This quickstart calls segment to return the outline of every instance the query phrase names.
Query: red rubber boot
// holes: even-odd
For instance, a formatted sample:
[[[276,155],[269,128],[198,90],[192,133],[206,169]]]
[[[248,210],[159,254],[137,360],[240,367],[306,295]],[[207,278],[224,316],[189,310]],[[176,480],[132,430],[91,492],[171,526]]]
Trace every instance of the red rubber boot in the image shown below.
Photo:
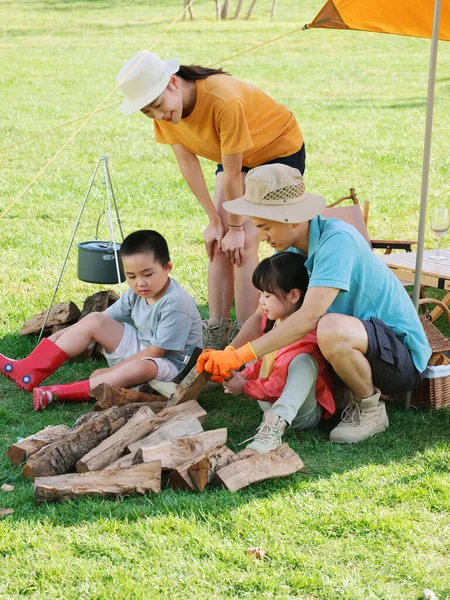
[[[35,412],[46,408],[50,403],[63,401],[82,402],[90,401],[91,397],[89,394],[90,388],[90,381],[86,380],[68,384],[40,387],[33,388],[33,404]]]
[[[0,355],[0,371],[5,377],[14,382],[16,386],[25,391],[31,392],[42,381],[49,376],[68,360],[69,356],[60,348],[54,343],[45,337],[36,347],[29,356],[21,360],[13,360],[1,354]]]

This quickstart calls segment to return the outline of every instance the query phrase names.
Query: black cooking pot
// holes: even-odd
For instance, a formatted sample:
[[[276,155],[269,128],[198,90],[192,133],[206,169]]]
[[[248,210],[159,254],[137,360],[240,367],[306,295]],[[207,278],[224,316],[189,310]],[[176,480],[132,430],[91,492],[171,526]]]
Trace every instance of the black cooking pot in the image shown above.
[[[110,242],[94,240],[78,243],[78,266],[77,275],[79,280],[91,283],[106,284],[111,284],[118,283],[117,269],[116,264],[116,257],[114,251],[114,245]],[[124,282],[126,279],[119,262],[120,281]],[[116,242],[115,247],[118,253],[120,248],[120,244]]]

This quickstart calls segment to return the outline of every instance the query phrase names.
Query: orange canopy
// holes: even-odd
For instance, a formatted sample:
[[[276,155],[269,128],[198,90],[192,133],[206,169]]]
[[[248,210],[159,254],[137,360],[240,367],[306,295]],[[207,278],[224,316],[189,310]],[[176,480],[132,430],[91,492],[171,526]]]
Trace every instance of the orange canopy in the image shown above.
[[[308,27],[315,28],[347,29],[386,33],[427,38],[431,38],[434,12],[434,0],[328,0]],[[439,34],[439,40],[450,41],[450,0],[442,0]]]

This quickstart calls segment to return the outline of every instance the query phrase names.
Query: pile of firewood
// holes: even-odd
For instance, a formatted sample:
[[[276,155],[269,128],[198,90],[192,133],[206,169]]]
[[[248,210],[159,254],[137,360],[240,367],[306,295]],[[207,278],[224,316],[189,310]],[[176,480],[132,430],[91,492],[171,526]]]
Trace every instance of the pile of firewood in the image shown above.
[[[286,444],[267,454],[234,453],[226,446],[227,428],[205,431],[202,425],[207,414],[195,400],[209,376],[204,373],[198,376],[193,369],[178,386],[165,386],[164,395],[111,387],[103,383],[91,392],[96,401],[93,411],[81,416],[73,428],[62,425],[51,426],[10,446],[6,453],[15,465],[26,462],[21,475],[34,480],[35,502],[56,501],[86,496],[121,496],[135,493],[160,492],[161,479],[174,489],[201,491],[209,484],[219,484],[231,491],[236,491],[252,483],[276,477],[286,476],[306,469],[298,455]]]

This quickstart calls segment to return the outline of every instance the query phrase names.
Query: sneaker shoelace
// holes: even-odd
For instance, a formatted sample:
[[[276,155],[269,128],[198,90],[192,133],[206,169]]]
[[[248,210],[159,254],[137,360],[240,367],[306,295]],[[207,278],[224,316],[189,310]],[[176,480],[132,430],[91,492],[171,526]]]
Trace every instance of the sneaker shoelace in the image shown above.
[[[225,328],[223,324],[221,324],[210,326],[208,324],[204,324],[204,328],[203,333],[204,335],[203,340],[203,344],[205,348],[211,347],[215,348],[219,345],[224,345],[226,342],[226,336],[224,330]]]
[[[256,441],[260,441],[264,443],[268,443],[272,437],[276,436],[281,438],[282,434],[280,427],[276,425],[272,425],[268,423],[262,423],[259,427],[255,435],[245,440],[238,445],[242,445],[248,442]]]
[[[234,322],[231,327],[228,334],[227,344],[231,344],[240,331],[241,327],[241,324],[237,322]]]
[[[359,426],[361,422],[361,408],[359,403],[352,399],[349,403],[344,409],[341,416],[341,421],[352,425]]]

